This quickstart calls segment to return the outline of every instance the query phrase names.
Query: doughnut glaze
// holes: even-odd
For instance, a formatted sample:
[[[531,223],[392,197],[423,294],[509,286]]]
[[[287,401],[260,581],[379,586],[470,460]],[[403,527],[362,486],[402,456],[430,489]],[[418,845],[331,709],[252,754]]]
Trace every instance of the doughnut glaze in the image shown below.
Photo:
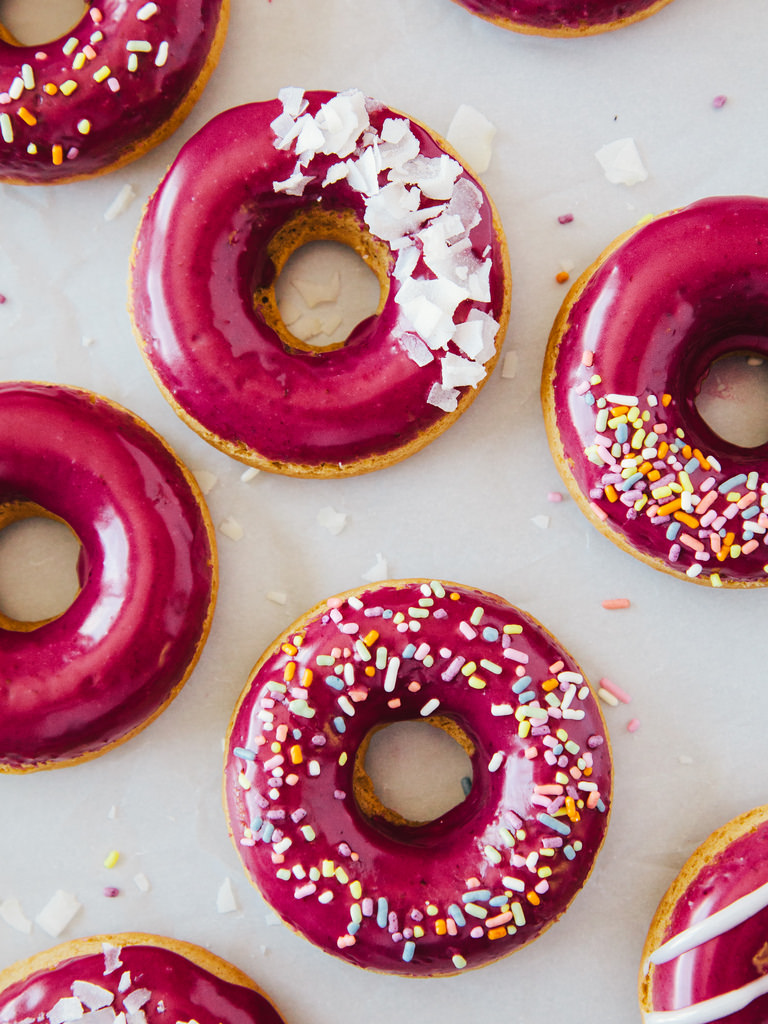
[[[50,384],[14,382],[0,384],[0,526],[39,514],[61,520],[71,528],[81,545],[78,563],[79,593],[60,616],[40,623],[17,622],[0,613],[0,771],[24,771],[67,764],[92,756],[132,736],[158,715],[180,689],[196,662],[209,630],[216,589],[215,551],[209,517],[195,482],[156,433],[125,410],[89,392]]]
[[[455,0],[475,15],[515,31],[531,34],[562,36],[574,36],[589,35],[619,28],[649,16],[663,7],[672,0]]]
[[[738,351],[768,358],[768,260],[768,199],[747,197],[715,197],[657,217],[619,238],[575,284],[555,321],[544,365],[542,397],[551,450],[567,486],[588,518],[617,545],[664,571],[715,586],[752,587],[766,585],[768,556],[768,444],[747,449],[723,440],[707,424],[696,409],[696,399],[708,370],[718,358]]]
[[[182,417],[207,440],[234,457],[264,469],[300,476],[340,476],[370,471],[414,453],[449,426],[471,402],[495,363],[508,318],[509,284],[505,241],[494,209],[482,186],[438,138],[418,123],[354,91],[340,94],[284,89],[274,101],[247,104],[220,113],[184,146],[146,208],[134,249],[130,304],[139,344],[158,385]],[[354,247],[380,278],[381,298],[377,313],[357,326],[344,344],[315,349],[293,336],[281,319],[274,293],[275,278],[291,253],[307,241],[330,238]]]
[[[66,182],[117,169],[169,136],[188,113],[204,87],[221,51],[226,31],[230,0],[90,0],[86,13],[68,34],[40,46],[21,45],[0,25],[0,181],[21,184],[45,184]]]
[[[313,943],[359,967],[412,976],[446,975],[492,962],[536,938],[563,913],[589,874],[607,826],[612,784],[611,754],[598,704],[574,662],[536,621],[493,594],[452,584],[413,580],[387,582],[343,594],[311,610],[272,645],[258,662],[236,708],[227,741],[225,795],[230,831],[249,877],[285,922]],[[467,799],[434,821],[408,822],[378,801],[363,760],[371,734],[388,723],[429,721],[453,735],[470,756],[474,776]]]
[[[113,1024],[128,1020],[159,1024],[195,1021],[199,1024],[282,1024],[281,1016],[249,977],[208,951],[188,943],[141,933],[129,933],[74,940],[0,971],[0,1024],[18,1024],[22,1021],[56,1022],[82,1020]]]
[[[761,1024],[768,1017],[768,859],[768,808],[761,807],[732,821],[712,835],[691,857],[659,906],[649,932],[640,973],[640,998],[645,1024],[703,1024],[712,1020],[735,1024]]]

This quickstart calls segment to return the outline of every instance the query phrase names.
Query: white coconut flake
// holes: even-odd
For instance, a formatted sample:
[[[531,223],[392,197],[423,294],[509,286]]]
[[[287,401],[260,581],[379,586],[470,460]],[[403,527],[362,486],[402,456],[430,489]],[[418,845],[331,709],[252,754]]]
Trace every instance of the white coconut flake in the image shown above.
[[[248,467],[240,476],[241,482],[248,483],[254,480],[261,472],[258,468],[254,467]]]
[[[434,383],[427,397],[427,403],[435,406],[446,412],[452,412],[456,410],[458,403],[459,392],[454,388],[447,389],[438,383]]]
[[[109,990],[103,987],[87,981],[76,980],[72,985],[72,994],[88,1009],[92,1011],[99,1010],[112,1005],[114,1001],[114,994]]]
[[[215,474],[203,469],[197,469],[192,472],[203,494],[208,495],[217,483],[219,478]]]
[[[539,515],[531,518],[531,522],[536,526],[541,529],[548,529],[550,525],[551,520],[549,516],[545,515]]]
[[[222,535],[235,542],[240,541],[244,535],[244,530],[240,523],[231,517],[226,517],[220,524],[219,529]]]
[[[290,284],[296,290],[307,307],[314,308],[323,303],[338,301],[341,289],[341,273],[337,270],[321,281],[312,280],[295,276],[291,278]]]
[[[104,214],[104,220],[110,222],[126,211],[136,196],[136,192],[133,186],[129,183],[124,185],[108,208]]]
[[[319,510],[317,517],[317,523],[333,535],[339,535],[346,525],[348,517],[346,513],[336,511],[330,506],[325,506]]]
[[[475,108],[467,104],[462,104],[457,109],[447,131],[446,138],[449,143],[476,172],[481,173],[488,169],[491,160],[493,143],[497,130],[494,124]]]
[[[517,376],[519,359],[519,353],[515,350],[506,353],[502,363],[501,376],[505,379],[513,379]]]
[[[304,90],[297,87],[282,87],[278,93],[278,100],[282,103],[285,114],[293,119],[297,117],[306,110],[307,102],[304,98]]]
[[[218,914],[227,914],[238,910],[231,881],[228,876],[222,883],[218,891],[216,905]]]
[[[109,943],[103,943],[102,948],[105,964],[104,975],[107,976],[122,965],[120,958],[121,948]]]
[[[141,872],[134,875],[133,882],[139,890],[144,893],[148,893],[151,889],[151,884],[146,874]]]
[[[425,366],[434,359],[433,353],[418,335],[406,332],[398,339],[400,345],[411,360],[419,366]]]
[[[474,388],[486,375],[485,367],[481,364],[452,353],[447,353],[442,359],[442,383],[445,388],[458,388],[468,386]]]
[[[47,1014],[48,1024],[64,1024],[81,1019],[84,1014],[83,1006],[77,998],[72,996],[68,997],[63,997],[58,1000]]]
[[[389,573],[388,564],[381,553],[376,553],[376,561],[373,566],[362,575],[362,579],[368,582],[381,582],[388,579]]]
[[[64,931],[81,907],[81,905],[73,894],[58,890],[36,917],[35,921],[50,937],[57,937]]]
[[[131,991],[124,996],[123,1001],[124,1008],[129,1017],[131,1017],[142,1009],[150,999],[152,994],[150,990],[146,988],[139,988]]]
[[[614,184],[634,185],[644,181],[648,178],[648,172],[644,166],[634,140],[630,138],[624,138],[605,145],[598,150],[595,155],[603,170],[608,181]]]
[[[8,898],[0,903],[0,916],[9,926],[22,933],[29,934],[32,932],[32,922],[23,912],[20,902],[14,898]]]
[[[117,1016],[114,1010],[110,1005],[105,1007],[85,1013],[79,1020],[79,1024],[116,1024]]]
[[[267,600],[278,605],[284,606],[287,602],[287,594],[282,591],[268,591],[265,596]]]
[[[119,980],[118,989],[121,994],[129,990],[132,986],[132,978],[130,970],[124,971]]]

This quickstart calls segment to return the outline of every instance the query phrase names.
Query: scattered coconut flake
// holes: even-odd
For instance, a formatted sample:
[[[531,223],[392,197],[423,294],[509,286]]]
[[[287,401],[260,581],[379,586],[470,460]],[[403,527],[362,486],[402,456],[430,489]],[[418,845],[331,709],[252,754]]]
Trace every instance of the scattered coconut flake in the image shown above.
[[[118,813],[116,805],[112,805],[107,813],[107,817],[111,820],[116,820]]]
[[[64,1024],[81,1019],[84,1014],[83,1007],[79,1000],[73,996],[59,998],[47,1015],[49,1024]]]
[[[551,520],[549,516],[545,515],[539,515],[532,517],[531,522],[538,527],[542,529],[548,529],[550,525]]]
[[[250,467],[241,474],[240,478],[241,482],[248,483],[255,479],[261,472],[258,468],[254,467]]]
[[[114,994],[109,990],[103,987],[88,981],[77,980],[72,983],[72,993],[88,1010],[98,1010],[111,1005],[114,1000]]]
[[[325,506],[319,510],[317,517],[318,524],[326,529],[333,535],[338,535],[344,528],[347,522],[348,517],[346,513],[339,512],[335,510],[330,506]]]
[[[30,934],[32,930],[32,923],[22,911],[21,905],[17,899],[13,898],[8,898],[0,903],[0,917],[10,926],[18,931],[26,934]]]
[[[40,912],[35,919],[36,923],[51,937],[58,937],[68,925],[82,906],[74,895],[58,889],[54,895]]]
[[[218,482],[218,477],[214,474],[204,469],[197,469],[192,472],[203,494],[207,496]]]
[[[293,277],[290,283],[294,287],[308,307],[313,308],[321,303],[338,301],[341,289],[341,277],[338,269],[324,281],[315,281]]]
[[[428,347],[421,339],[418,335],[406,331],[399,339],[399,344],[414,363],[419,366],[425,366],[434,359],[434,355]]]
[[[84,348],[88,348],[95,344],[95,338],[86,335],[81,338],[81,343]]]
[[[447,389],[438,383],[434,383],[427,397],[427,403],[435,406],[446,412],[452,412],[456,410],[458,403],[459,392],[454,388]]]
[[[478,110],[467,104],[461,104],[456,111],[447,131],[446,139],[476,172],[481,173],[489,168],[492,152],[492,146],[497,128]]]
[[[372,582],[380,582],[386,580],[389,574],[388,565],[386,561],[381,553],[376,553],[376,563],[366,572],[362,574],[363,581]]]
[[[605,145],[598,150],[595,155],[603,170],[608,181],[614,184],[634,185],[646,180],[648,176],[633,138],[624,138]]]
[[[240,523],[231,517],[228,517],[220,523],[219,530],[224,536],[233,541],[240,541],[244,535],[244,530]]]
[[[123,999],[123,1005],[125,1010],[129,1017],[142,1009],[150,999],[152,994],[150,990],[146,988],[137,988],[127,993]]]
[[[474,361],[452,353],[447,353],[442,359],[442,383],[445,389],[458,388],[468,386],[475,388],[480,381],[485,377],[486,373],[484,366]]]
[[[148,893],[151,889],[151,884],[148,878],[145,874],[140,872],[135,875],[134,876],[133,880],[137,888],[144,893]]]
[[[125,184],[105,212],[104,217],[105,221],[111,221],[115,219],[127,209],[137,194],[131,184]]]
[[[265,596],[270,602],[280,605],[285,605],[287,602],[287,594],[282,591],[268,591]]]
[[[507,379],[513,379],[517,376],[519,356],[517,351],[513,350],[505,354],[502,364],[501,371],[502,378]]]
[[[118,990],[121,994],[129,990],[133,984],[130,970],[125,970],[121,975],[118,984]],[[118,965],[122,967],[122,964]]]
[[[106,942],[102,944],[102,950],[104,957],[105,965],[104,974],[105,977],[123,965],[120,959],[121,948],[110,943]],[[121,987],[119,991],[124,991]]]
[[[237,906],[231,881],[228,876],[221,885],[218,891],[217,898],[217,912],[220,914],[225,914],[233,912],[237,910]]]

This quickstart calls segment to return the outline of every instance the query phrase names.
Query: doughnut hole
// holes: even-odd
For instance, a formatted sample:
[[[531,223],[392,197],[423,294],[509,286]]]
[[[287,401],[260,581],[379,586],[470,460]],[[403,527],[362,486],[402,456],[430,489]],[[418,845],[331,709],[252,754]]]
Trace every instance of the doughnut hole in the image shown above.
[[[32,503],[15,502],[0,507],[0,628],[24,632],[31,631],[57,618],[69,608],[80,590],[78,567],[81,555],[79,539],[65,521]]]
[[[0,39],[19,45],[42,45],[65,35],[76,26],[88,11],[88,4],[81,0],[0,0]]]
[[[351,211],[326,210],[319,206],[300,210],[271,237],[267,251],[274,273],[273,281],[254,290],[254,307],[287,347],[304,351],[329,351],[346,345],[363,323],[382,312],[389,292],[389,275],[392,259],[388,246],[370,234]]]
[[[750,336],[728,339],[734,350],[715,358],[701,379],[696,401],[697,412],[711,430],[728,443],[747,449],[768,445],[768,355],[758,349],[768,347],[768,339]]]
[[[386,830],[408,841],[408,830],[437,821],[464,801],[472,789],[474,744],[458,723],[446,717],[434,716],[420,720],[409,720],[377,726],[370,730],[357,752],[353,775],[353,787],[356,803],[365,818],[374,824],[383,822],[396,828]]]

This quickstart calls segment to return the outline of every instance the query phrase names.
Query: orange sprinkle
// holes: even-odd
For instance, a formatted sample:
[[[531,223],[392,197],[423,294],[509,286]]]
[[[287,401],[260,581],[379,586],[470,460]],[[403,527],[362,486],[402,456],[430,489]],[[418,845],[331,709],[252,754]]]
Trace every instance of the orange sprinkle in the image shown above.
[[[580,820],[580,816],[576,808],[574,797],[567,796],[565,802],[565,807],[567,816],[572,822],[576,822]]]
[[[665,407],[669,406],[672,400],[672,396],[665,393],[662,397],[662,405]]]
[[[682,502],[678,497],[677,499],[673,499],[663,504],[658,507],[658,514],[663,515],[670,514],[681,508]]]
[[[568,281],[570,276],[567,271],[561,271],[556,274],[555,279],[558,283],[564,283]]]
[[[440,918],[435,921],[435,931],[437,935],[442,936],[446,934],[446,923],[444,919]]]
[[[546,692],[550,692],[555,689],[559,686],[558,680],[554,678],[546,679],[542,684],[542,689]]]
[[[37,118],[24,107],[20,107],[17,112],[19,117],[29,126],[35,126],[37,123]]]
[[[692,515],[681,510],[679,510],[674,513],[674,518],[693,529],[698,529],[700,525],[699,520]]]
[[[43,87],[44,92],[50,96],[54,96],[58,91],[58,86],[54,83],[46,83]]]
[[[526,897],[532,905],[537,906],[541,903],[540,898],[536,892],[532,891],[526,892]]]
[[[379,634],[376,630],[372,630],[363,638],[363,642],[366,647],[370,647],[379,639]]]
[[[301,679],[301,685],[306,688],[310,686],[312,682],[313,678],[313,674],[312,669],[306,668],[303,672]]]
[[[615,488],[612,484],[607,484],[605,488],[605,495],[608,500],[613,503],[619,500],[619,496]]]
[[[707,471],[711,469],[711,465],[707,458],[703,455],[699,449],[694,449],[693,454],[698,460],[700,464],[701,470]]]
[[[667,442],[663,441],[658,448],[658,456],[661,460],[665,457],[669,450],[669,446]]]
[[[294,644],[286,642],[281,647],[282,652],[287,654],[291,656],[295,656],[298,652],[297,648]]]
[[[54,144],[52,148],[52,163],[56,166],[60,166],[63,162],[63,147],[59,144]]]
[[[298,743],[290,747],[290,756],[292,764],[301,764],[303,760],[303,756],[301,747]]]
[[[290,660],[285,666],[283,675],[284,681],[288,682],[292,681],[295,675],[296,667],[296,662]]]
[[[647,476],[648,482],[654,482],[658,481],[661,477],[660,471],[656,469],[653,469],[648,472]]]
[[[489,930],[487,934],[489,939],[493,940],[498,939],[505,937],[507,933],[507,928],[501,926]]]
[[[646,460],[638,467],[638,471],[646,475],[652,470],[653,466],[650,462]]]

